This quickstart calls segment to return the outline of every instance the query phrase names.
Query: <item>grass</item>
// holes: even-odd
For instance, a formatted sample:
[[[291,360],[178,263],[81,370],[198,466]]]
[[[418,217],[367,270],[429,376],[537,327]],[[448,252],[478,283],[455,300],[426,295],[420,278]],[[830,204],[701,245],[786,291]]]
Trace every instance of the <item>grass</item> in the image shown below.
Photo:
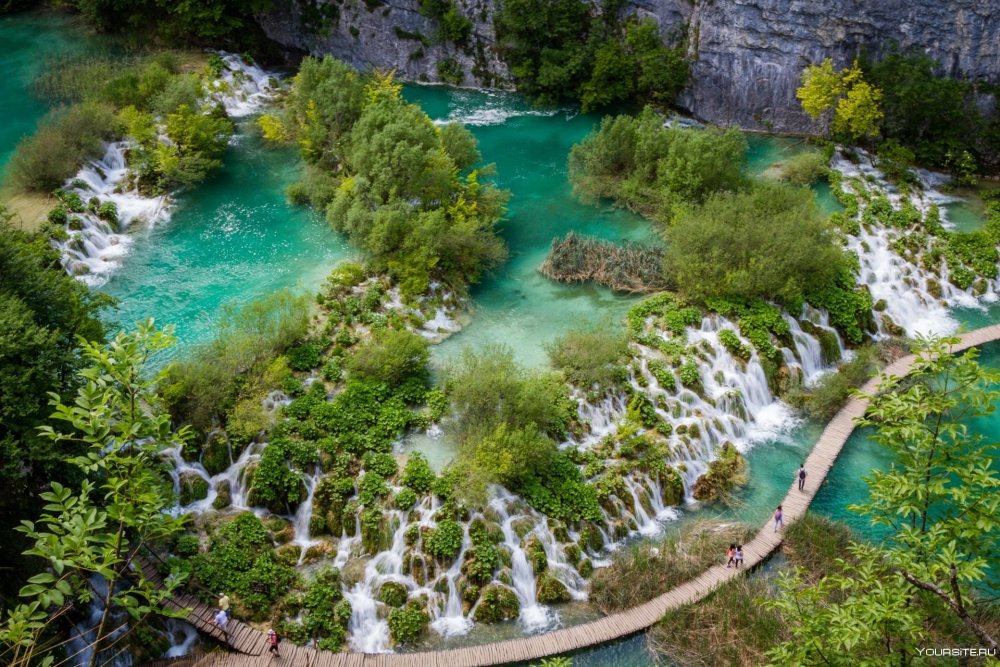
[[[611,565],[598,571],[591,582],[591,600],[602,612],[607,613],[628,609],[647,601],[699,575],[709,567],[725,561],[725,551],[730,543],[747,543],[755,532],[754,528],[741,524],[719,524],[708,522],[699,522],[687,526],[677,535],[671,535],[656,543],[648,542],[637,544],[616,553]]]
[[[30,192],[17,192],[12,188],[6,188],[0,191],[0,200],[14,216],[10,223],[17,228],[27,232],[36,232],[46,220],[48,212],[59,202],[48,193]]]
[[[572,232],[562,239],[555,239],[548,255],[538,270],[547,277],[560,282],[579,282],[592,281],[609,287],[616,292],[638,294],[662,291],[668,287],[663,270],[663,248],[632,243],[619,244],[591,237],[578,236]]]

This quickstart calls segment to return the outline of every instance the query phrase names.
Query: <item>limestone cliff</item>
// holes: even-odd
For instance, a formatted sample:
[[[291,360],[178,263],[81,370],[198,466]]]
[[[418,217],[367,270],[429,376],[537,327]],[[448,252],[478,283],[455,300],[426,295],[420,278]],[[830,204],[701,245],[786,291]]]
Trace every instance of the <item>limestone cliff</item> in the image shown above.
[[[665,32],[678,24],[688,25],[689,53],[693,63],[692,81],[679,102],[696,116],[716,123],[789,132],[807,132],[815,128],[801,112],[794,95],[803,66],[831,56],[838,65],[846,64],[863,51],[878,55],[895,43],[904,49],[921,49],[939,63],[943,74],[1000,84],[1000,0],[629,0],[628,12],[656,18]],[[392,67],[409,80],[441,81],[440,63],[453,61],[464,71],[463,85],[505,87],[508,72],[493,50],[492,14],[499,0],[458,0],[459,9],[473,21],[473,34],[467,47],[437,42],[435,21],[418,14],[418,0],[280,0],[274,10],[259,18],[267,34],[282,45],[315,54],[330,53],[357,66]],[[310,23],[304,8],[335,7],[337,20]]]

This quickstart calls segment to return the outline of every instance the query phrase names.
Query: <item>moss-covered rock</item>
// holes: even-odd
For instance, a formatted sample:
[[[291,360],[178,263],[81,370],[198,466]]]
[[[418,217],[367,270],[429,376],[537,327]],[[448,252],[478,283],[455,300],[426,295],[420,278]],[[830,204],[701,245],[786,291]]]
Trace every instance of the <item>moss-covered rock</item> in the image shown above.
[[[227,480],[219,481],[216,487],[216,497],[213,501],[212,505],[214,509],[221,510],[230,507],[232,503],[231,486],[230,482]]]
[[[284,565],[293,567],[297,565],[301,554],[301,546],[294,544],[284,544],[277,548],[275,553],[279,562]]]
[[[589,578],[593,573],[593,565],[590,559],[585,557],[581,560],[577,566],[577,571],[585,578]]]
[[[480,602],[475,611],[474,620],[480,623],[495,623],[517,618],[520,611],[519,603],[516,594],[504,585],[492,584],[482,590]]]
[[[201,463],[210,475],[216,475],[226,470],[232,463],[229,445],[225,433],[217,430],[212,432],[208,437],[202,454]]]
[[[426,632],[430,622],[430,618],[424,607],[418,602],[414,601],[401,608],[392,609],[389,614],[388,621],[390,636],[395,643],[410,643],[417,640]]]
[[[208,495],[209,487],[209,482],[195,472],[186,472],[180,475],[179,483],[180,491],[179,498],[181,505],[187,505],[196,501],[205,499]]]
[[[537,598],[539,603],[546,604],[550,604],[568,602],[571,598],[567,587],[550,573],[546,572],[538,577],[536,582]]]
[[[746,483],[746,461],[731,442],[726,441],[720,449],[718,458],[709,464],[708,471],[697,479],[693,489],[693,495],[697,500],[706,501],[712,501],[724,499],[735,487]]]
[[[545,571],[548,566],[548,559],[544,548],[540,541],[536,536],[531,536],[525,543],[523,547],[526,554],[527,559],[536,575]]]
[[[388,581],[379,586],[377,597],[383,603],[391,607],[401,607],[406,603],[408,596],[408,590],[404,584],[394,581]]]
[[[841,357],[840,347],[837,335],[834,331],[827,329],[819,329],[817,336],[821,349],[821,354],[824,364],[831,365],[840,361]]]
[[[334,552],[333,545],[329,542],[325,540],[311,546],[307,549],[303,558],[303,563],[308,564],[316,562],[325,558]]]

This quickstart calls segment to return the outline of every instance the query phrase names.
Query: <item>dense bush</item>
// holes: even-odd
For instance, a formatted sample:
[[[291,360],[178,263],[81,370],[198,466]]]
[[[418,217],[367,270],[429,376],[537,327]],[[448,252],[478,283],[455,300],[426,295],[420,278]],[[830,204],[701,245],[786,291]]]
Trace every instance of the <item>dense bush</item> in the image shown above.
[[[176,420],[193,425],[196,429],[207,433],[213,423],[232,408],[241,394],[263,397],[263,393],[281,385],[288,371],[284,363],[275,363],[277,356],[305,334],[309,323],[308,299],[283,290],[241,306],[228,306],[223,309],[216,338],[212,341],[194,349],[189,356],[173,364],[169,369],[164,395]]]
[[[420,638],[426,631],[430,618],[424,607],[415,602],[401,608],[394,608],[389,612],[388,621],[390,636],[395,643],[410,643]]]
[[[98,291],[91,291],[82,283],[66,274],[59,263],[59,254],[44,237],[25,233],[11,226],[5,211],[0,205],[0,425],[0,478],[4,479],[0,499],[0,560],[28,577],[36,566],[20,554],[27,546],[22,535],[12,530],[22,519],[33,517],[36,509],[36,492],[52,481],[68,483],[76,478],[76,473],[65,464],[65,457],[77,450],[68,442],[56,444],[37,431],[51,414],[50,392],[64,398],[75,391],[79,380],[76,372],[81,366],[81,340],[101,342],[105,336],[105,328],[99,317],[100,308],[112,304],[111,298]],[[0,598],[13,599],[22,581],[16,576],[6,576],[0,586]]]
[[[679,43],[675,48],[665,47],[656,22],[650,19],[622,22],[619,18],[621,3],[617,0],[603,1],[600,13],[586,0],[504,0],[495,20],[499,52],[509,67],[519,90],[537,103],[549,105],[567,101],[580,102],[585,111],[619,102],[640,99],[669,103],[686,84],[688,76],[688,64],[683,55],[682,35],[675,35],[671,41]]]
[[[415,452],[410,454],[403,470],[402,479],[402,483],[407,487],[420,494],[424,494],[430,491],[435,478],[435,474],[431,469],[425,456],[419,452]]]
[[[605,118],[598,130],[573,147],[569,159],[570,178],[577,194],[589,202],[608,198],[657,221],[668,224],[673,218],[677,207],[686,202],[700,202],[715,192],[740,190],[745,184],[742,167],[747,149],[746,140],[739,130],[663,128],[663,118],[648,106],[638,117],[623,115]]]
[[[405,102],[390,75],[374,74],[363,76],[331,57],[320,60],[306,58],[295,80],[283,117],[269,116],[262,121],[266,137],[278,141],[297,141],[307,165],[308,179],[291,190],[296,200],[325,207],[328,220],[368,254],[374,270],[387,272],[399,285],[405,298],[426,294],[432,281],[442,281],[460,289],[503,261],[507,251],[493,228],[504,213],[508,194],[480,180],[491,171],[487,168],[462,173],[479,159],[471,133],[457,125],[440,131],[419,107]]]
[[[120,137],[123,129],[122,124],[117,120],[111,107],[97,103],[83,103],[52,111],[40,122],[37,132],[19,142],[8,168],[12,184],[18,188],[27,190],[48,191],[59,187],[76,172],[79,166],[87,160],[100,157],[103,153],[103,142]]]
[[[209,591],[227,593],[232,597],[237,613],[246,615],[252,620],[267,620],[272,616],[275,603],[286,594],[296,579],[294,568],[279,564],[275,556],[270,536],[261,521],[252,512],[244,512],[221,526],[212,536],[210,549],[194,558],[194,577],[196,582]],[[251,584],[266,584],[262,588]]]
[[[426,381],[429,356],[427,340],[421,336],[408,330],[385,329],[375,332],[362,343],[357,348],[346,365],[352,376],[371,381],[383,382],[395,388],[409,378],[416,378],[422,382]]]
[[[807,291],[833,282],[845,263],[842,251],[827,221],[819,212],[811,190],[762,182],[748,192],[713,195],[701,206],[687,208],[665,233],[668,242],[666,266],[681,291],[692,299],[701,300],[722,296],[776,300],[788,305],[800,303]]]
[[[1000,135],[996,119],[988,120],[981,115],[976,87],[973,83],[938,75],[942,68],[928,56],[917,51],[904,53],[894,49],[880,61],[863,63],[867,75],[882,91],[882,106],[885,116],[881,131],[886,138],[896,140],[909,149],[919,163],[955,170],[961,166],[961,155],[967,152],[973,157],[973,172],[977,164],[994,168],[1000,163]]]
[[[877,369],[875,349],[868,347],[864,347],[855,351],[854,357],[835,371],[823,376],[815,386],[810,388],[800,388],[785,398],[788,402],[804,411],[807,415],[820,422],[825,422],[832,418],[848,399],[852,390],[858,388],[872,376]]]
[[[576,329],[568,332],[553,342],[547,349],[549,357],[554,367],[562,372],[570,383],[586,391],[596,390],[601,392],[613,390],[623,382],[627,374],[623,364],[628,350],[624,335],[613,327],[603,326],[586,329]]]

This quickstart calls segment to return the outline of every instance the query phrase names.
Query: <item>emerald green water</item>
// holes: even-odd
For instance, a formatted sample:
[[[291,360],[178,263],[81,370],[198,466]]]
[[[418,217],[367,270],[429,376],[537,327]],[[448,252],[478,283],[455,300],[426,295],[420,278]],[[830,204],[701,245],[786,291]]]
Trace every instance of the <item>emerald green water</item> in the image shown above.
[[[224,167],[203,184],[178,196],[172,219],[153,228],[139,231],[123,267],[102,288],[120,300],[119,311],[110,316],[126,326],[151,315],[160,323],[174,323],[179,343],[173,353],[181,353],[191,345],[212,338],[221,305],[246,301],[283,288],[314,290],[337,261],[352,256],[352,251],[316,212],[287,204],[283,191],[296,177],[297,162],[293,151],[265,149],[257,136],[240,128],[235,144],[226,151]]]
[[[30,85],[48,59],[82,53],[96,46],[93,40],[75,27],[73,21],[66,16],[54,13],[31,13],[0,16],[0,41],[3,45],[0,55],[0,98],[3,102],[3,121],[0,125],[0,173],[4,170],[19,140],[33,133],[39,119],[48,111],[49,107],[30,94]]]
[[[176,325],[181,351],[212,336],[221,306],[289,287],[313,291],[335,262],[352,255],[351,249],[316,213],[287,205],[282,191],[296,177],[297,161],[293,152],[266,150],[252,133],[242,131],[225,156],[225,167],[202,185],[178,196],[171,221],[137,232],[130,255],[103,288],[120,300],[120,311],[109,316],[125,325],[148,316]],[[435,362],[444,363],[465,346],[496,342],[508,344],[525,364],[545,365],[545,344],[579,323],[618,322],[634,300],[595,286],[554,284],[536,273],[553,239],[573,230],[614,240],[651,240],[655,234],[641,218],[619,209],[583,205],[574,198],[565,173],[568,150],[599,122],[599,117],[565,112],[538,114],[513,95],[408,85],[404,95],[421,105],[433,119],[467,121],[478,139],[485,161],[497,163],[499,184],[513,192],[509,215],[500,230],[510,249],[510,261],[472,290],[474,314],[467,328],[434,349]],[[27,95],[28,85],[46,55],[91,49],[92,42],[61,16],[25,14],[0,18],[0,38],[6,47],[0,57],[6,75],[0,84],[6,122],[0,128],[0,167],[6,162],[20,137],[31,131],[47,107]],[[782,438],[758,445],[749,453],[750,482],[740,493],[735,507],[707,507],[685,514],[685,520],[713,518],[762,523],[782,497],[798,465],[819,436],[820,425],[804,423]],[[888,466],[891,458],[860,433],[852,437],[816,500],[815,510],[853,525],[862,534],[873,535],[846,507],[868,494],[862,479],[872,468]],[[755,175],[807,148],[799,139],[751,136],[747,170]],[[642,638],[631,638],[578,655],[575,665],[649,665]],[[968,329],[1000,320],[999,305],[987,310],[959,311],[955,313]],[[1000,415],[970,425],[990,437],[1000,440]],[[828,188],[817,186],[817,197],[824,210],[836,210]],[[438,441],[425,443],[443,464],[450,454]],[[983,359],[1000,368],[1000,350],[989,348]]]

